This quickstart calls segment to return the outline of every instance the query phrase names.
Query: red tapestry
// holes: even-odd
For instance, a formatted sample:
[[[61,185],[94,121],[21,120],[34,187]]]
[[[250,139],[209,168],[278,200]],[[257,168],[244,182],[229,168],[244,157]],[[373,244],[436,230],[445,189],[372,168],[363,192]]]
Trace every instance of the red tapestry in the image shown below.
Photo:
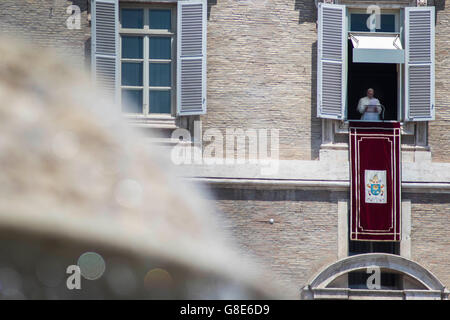
[[[401,241],[401,216],[400,212],[401,196],[401,142],[400,123],[395,122],[351,122],[349,126],[350,134],[350,162],[351,192],[350,239],[366,241]]]

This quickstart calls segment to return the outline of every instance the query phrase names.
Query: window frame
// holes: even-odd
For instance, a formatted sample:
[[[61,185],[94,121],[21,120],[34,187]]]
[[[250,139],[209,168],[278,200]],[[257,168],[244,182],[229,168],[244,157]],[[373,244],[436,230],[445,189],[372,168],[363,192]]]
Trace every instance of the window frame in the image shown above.
[[[391,15],[392,14],[396,15],[395,16],[395,32],[392,33],[400,33],[402,25],[400,19],[401,18],[400,9],[395,9],[381,8],[381,10],[380,15],[387,14]],[[364,33],[360,31],[351,31],[351,15],[354,14],[367,14],[367,13],[366,9],[358,8],[354,8],[347,6],[346,5],[347,9],[348,22],[347,26],[348,32],[353,32]],[[375,33],[373,32],[367,32],[370,33]],[[392,32],[387,32],[390,33]]]
[[[121,111],[127,119],[140,121],[148,119],[164,119],[171,120],[175,119],[176,103],[176,89],[177,51],[177,9],[176,4],[171,3],[165,4],[157,3],[159,4],[145,3],[138,4],[128,3],[125,4],[119,3],[119,59],[120,65],[118,69],[120,86],[119,87],[118,100],[121,106],[122,89],[131,89],[142,90],[143,100],[142,113],[129,113]],[[142,60],[143,66],[143,81],[142,86],[127,86],[122,85],[122,36],[142,36],[143,40],[143,59],[125,59],[125,61]],[[155,62],[171,62],[171,83],[170,87],[149,87],[149,66],[152,61]],[[170,113],[150,113],[149,98],[149,92],[151,88],[166,90],[170,88],[171,104],[170,109]],[[151,36],[163,36],[171,38],[171,58],[170,59],[149,59],[149,42]],[[149,29],[149,9],[171,9],[171,30]],[[122,28],[122,9],[142,9],[144,17],[142,29],[128,28]]]
[[[404,103],[405,99],[404,94],[404,70],[405,68],[404,64],[396,64],[397,68],[397,121],[402,122],[404,121]],[[395,32],[382,32],[385,34],[396,34],[400,35],[400,39],[404,45],[403,27],[404,28],[402,17],[403,17],[402,8],[381,8],[380,15],[387,14],[395,14]],[[369,32],[351,31],[351,15],[360,13],[367,14],[366,8],[354,7],[346,5],[346,20],[347,36],[351,33],[370,34],[375,34],[381,32]],[[346,92],[345,107],[345,111],[343,119],[344,122],[355,121],[355,119],[348,119],[348,112],[349,108],[348,101],[348,55],[345,61],[345,88]]]
[[[429,122],[435,119],[421,121],[408,119],[406,113],[406,94],[407,88],[405,87],[406,69],[406,64],[400,64],[399,73],[401,77],[399,85],[399,98],[402,100],[399,102],[398,119],[401,124],[402,136],[408,137],[413,143],[403,147],[402,150],[406,150],[409,157],[415,151],[431,152],[428,143],[428,128]],[[328,117],[320,112],[319,97],[316,104],[317,116],[322,121],[322,136],[321,149],[334,151],[348,148],[348,136],[349,132],[348,127],[350,120],[347,115],[348,105],[347,101],[345,101],[343,118],[337,119]],[[380,4],[382,11],[388,12],[391,10],[397,10],[400,15],[399,25],[400,37],[404,47],[406,56],[406,27],[405,25],[406,9],[410,7],[415,7],[415,1],[409,1],[410,5],[403,3]],[[365,12],[368,6],[360,1],[342,0],[337,3],[345,7],[345,16],[347,20],[349,15],[349,10],[356,12],[359,10]],[[318,67],[317,86],[318,93],[320,89],[320,70]],[[348,58],[345,63],[345,68],[347,68],[348,62]],[[318,54],[318,65],[320,62],[320,58]],[[345,87],[347,84],[347,78],[345,80]],[[345,72],[346,77],[349,72]],[[346,25],[348,27],[348,20]]]

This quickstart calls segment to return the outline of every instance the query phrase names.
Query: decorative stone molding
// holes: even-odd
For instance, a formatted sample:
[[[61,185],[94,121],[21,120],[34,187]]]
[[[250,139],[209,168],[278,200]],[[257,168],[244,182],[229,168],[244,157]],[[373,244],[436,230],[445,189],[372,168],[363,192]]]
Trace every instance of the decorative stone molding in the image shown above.
[[[409,259],[397,255],[380,253],[363,254],[356,255],[339,260],[323,268],[309,283],[301,292],[301,297],[305,299],[330,298],[335,298],[348,299],[359,294],[361,298],[370,298],[376,296],[381,298],[395,296],[400,299],[422,298],[441,299],[448,299],[449,292],[436,276],[419,264]],[[407,276],[413,279],[422,285],[426,289],[420,290],[354,290],[346,288],[328,288],[326,287],[339,277],[352,271],[363,270],[374,266],[380,267],[380,269],[393,271]]]
[[[441,291],[433,290],[366,290],[342,288],[326,288],[322,289],[312,289],[312,291],[302,290],[302,299],[326,299],[364,300],[375,300],[377,299],[386,300],[447,300],[449,296],[443,298]]]
[[[338,201],[338,259],[344,258],[348,256],[348,247],[349,243],[348,230],[349,226],[348,222],[349,206],[349,200],[346,199]]]
[[[325,3],[332,4],[337,3],[338,0],[314,0],[314,1],[316,8],[318,7],[318,3],[323,2],[321,3]]]
[[[402,236],[400,244],[400,255],[405,258],[411,259],[411,200],[403,200],[401,204],[402,206],[402,212],[401,210],[402,217],[401,221],[402,225],[401,227],[402,231]]]
[[[337,161],[348,161],[348,142],[347,144],[349,129],[348,122],[328,119],[322,119],[322,142],[320,150],[320,159],[327,160],[334,159]],[[404,122],[401,126],[402,137],[413,141],[413,144],[402,144],[402,153],[403,161],[408,162],[424,161],[431,162],[431,152],[428,143],[428,122]]]
[[[322,124],[322,128],[323,136],[322,143],[329,143],[334,141],[335,135],[340,134],[349,134],[349,123],[342,121],[327,119],[323,119]],[[427,122],[404,122],[401,126],[401,131],[402,135],[408,135],[412,136],[414,135],[418,135],[417,141],[421,141],[421,145],[425,145],[422,143],[426,143],[427,127]],[[417,128],[421,128],[419,132]]]
[[[418,7],[423,6],[427,6],[427,0],[417,0],[417,5]]]
[[[349,166],[348,161],[339,162],[332,159],[331,161],[315,160],[308,161],[304,160],[281,160],[277,161],[278,172],[269,176],[261,174],[262,164],[237,164],[231,165],[209,164],[187,164],[179,166],[184,178],[206,183],[216,187],[233,188],[248,188],[281,190],[285,189],[324,190],[331,190],[349,192]],[[421,162],[402,162],[402,192],[422,193],[450,193],[450,163]],[[210,159],[204,163],[213,163]],[[436,172],[441,172],[437,176]]]

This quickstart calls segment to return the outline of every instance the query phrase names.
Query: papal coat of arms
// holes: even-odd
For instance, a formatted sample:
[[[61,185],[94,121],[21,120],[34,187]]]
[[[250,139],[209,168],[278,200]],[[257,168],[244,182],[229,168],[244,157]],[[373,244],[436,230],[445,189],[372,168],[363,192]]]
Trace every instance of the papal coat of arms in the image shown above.
[[[374,170],[365,170],[365,203],[386,203],[386,171]]]

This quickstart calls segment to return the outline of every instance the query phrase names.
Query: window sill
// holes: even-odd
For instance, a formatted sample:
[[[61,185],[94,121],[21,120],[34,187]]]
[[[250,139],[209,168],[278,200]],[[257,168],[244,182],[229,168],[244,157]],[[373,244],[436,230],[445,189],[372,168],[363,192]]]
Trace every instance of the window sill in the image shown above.
[[[127,122],[133,126],[145,128],[168,129],[177,129],[178,127],[176,123],[176,118],[171,115],[167,114],[156,114],[152,115],[145,116],[141,115],[123,115]]]
[[[335,122],[334,131],[335,134],[348,134],[349,132],[349,122],[353,120],[346,120],[344,121],[339,121]],[[415,129],[415,124],[412,122],[401,122],[401,134],[404,135],[414,135]]]
[[[348,144],[349,126],[348,121],[342,121],[326,119],[323,119],[322,126],[322,142],[320,147],[319,156],[321,160],[339,161],[344,162],[348,161]],[[402,140],[404,138],[401,148],[403,162],[431,162],[431,150],[427,143],[427,133],[426,122],[402,122],[401,127]]]
[[[321,149],[330,150],[348,150],[348,143],[325,143],[321,144]],[[430,147],[428,146],[418,146],[408,145],[402,144],[401,149],[403,151],[430,151]]]

